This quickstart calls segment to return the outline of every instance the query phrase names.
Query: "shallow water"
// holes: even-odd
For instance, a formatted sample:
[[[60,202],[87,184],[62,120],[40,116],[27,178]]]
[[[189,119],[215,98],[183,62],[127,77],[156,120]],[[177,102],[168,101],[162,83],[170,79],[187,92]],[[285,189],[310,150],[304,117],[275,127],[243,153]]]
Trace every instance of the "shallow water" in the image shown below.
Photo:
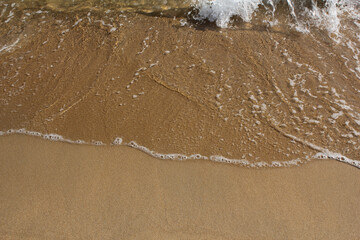
[[[230,0],[222,1],[191,1],[0,1],[0,73],[0,126],[1,134],[22,133],[41,136],[49,139],[80,143],[109,144],[126,144],[144,151],[156,157],[173,159],[202,158],[251,166],[283,166],[297,164],[313,158],[333,158],[359,167],[360,151],[360,25],[359,10],[353,1],[330,1],[326,3],[292,2],[270,2]]]

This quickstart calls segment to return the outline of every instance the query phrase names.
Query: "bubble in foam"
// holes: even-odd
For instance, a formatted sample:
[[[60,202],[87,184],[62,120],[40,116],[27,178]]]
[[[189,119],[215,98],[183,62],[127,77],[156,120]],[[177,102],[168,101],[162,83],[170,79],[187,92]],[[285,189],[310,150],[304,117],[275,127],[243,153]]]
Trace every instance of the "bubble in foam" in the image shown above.
[[[354,166],[358,168],[360,168],[360,161],[358,160],[356,160],[350,159],[342,155],[343,154],[335,153],[331,152],[327,150],[323,150],[325,151],[315,154],[314,158],[321,159],[333,159],[342,162],[347,163]]]
[[[114,146],[115,145],[121,145],[123,141],[122,138],[118,137],[113,141]]]
[[[54,141],[62,141],[66,140],[61,136],[56,134],[44,134],[43,137],[44,139],[48,139]]]
[[[138,146],[136,142],[132,141],[127,144],[127,145],[134,148],[138,148]]]
[[[100,146],[102,145],[106,145],[101,141],[92,141],[92,144]]]

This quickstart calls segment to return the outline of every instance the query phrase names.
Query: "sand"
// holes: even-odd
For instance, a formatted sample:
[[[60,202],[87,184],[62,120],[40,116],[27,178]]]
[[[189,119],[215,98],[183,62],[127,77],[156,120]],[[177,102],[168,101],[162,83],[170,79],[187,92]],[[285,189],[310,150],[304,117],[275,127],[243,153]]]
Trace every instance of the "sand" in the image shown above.
[[[360,239],[360,169],[332,160],[314,160],[297,167],[251,169],[233,165],[202,160],[183,161],[159,160],[127,146],[110,146],[118,136],[126,143],[133,141],[158,153],[200,154],[207,157],[220,155],[231,159],[246,160],[250,163],[285,164],[293,160],[306,160],[321,152],[329,155],[360,159],[360,85],[358,71],[359,47],[358,30],[352,18],[344,19],[341,42],[335,42],[327,32],[315,29],[309,34],[303,34],[289,28],[286,15],[279,14],[277,27],[266,24],[261,11],[249,24],[236,20],[232,28],[220,29],[213,23],[195,21],[190,17],[178,16],[182,7],[178,6],[179,11],[162,17],[157,14],[120,13],[118,9],[89,9],[87,5],[71,8],[57,1],[25,1],[24,6],[15,4],[0,7],[0,135],[7,134],[7,130],[34,131],[44,134],[58,134],[69,140],[100,141],[107,146],[82,145],[54,142],[23,135],[0,136],[0,239],[102,239],[350,239]],[[140,7],[142,12],[150,9]]]
[[[360,235],[360,207],[359,203],[360,191],[360,173],[357,168],[332,160],[315,160],[298,167],[274,169],[252,169],[200,160],[196,161],[176,161],[155,159],[137,150],[125,146],[109,147],[79,145],[48,141],[38,138],[20,135],[13,135],[0,137],[0,239],[187,239],[357,239]]]

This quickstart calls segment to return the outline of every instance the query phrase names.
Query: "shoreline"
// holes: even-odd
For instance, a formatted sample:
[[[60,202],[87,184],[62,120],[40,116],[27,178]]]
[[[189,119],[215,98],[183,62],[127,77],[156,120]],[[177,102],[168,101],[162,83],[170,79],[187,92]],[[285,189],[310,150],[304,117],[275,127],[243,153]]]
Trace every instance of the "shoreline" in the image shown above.
[[[156,159],[129,147],[94,146],[69,144],[20,135],[0,136],[1,165],[0,172],[0,215],[5,217],[0,220],[0,234],[5,239],[87,239],[91,238],[104,239],[234,239],[345,239],[356,239],[360,234],[359,226],[360,208],[357,203],[360,193],[358,169],[335,161],[325,160],[315,160],[298,167],[254,169],[205,161],[190,160],[186,161],[172,161]]]
[[[93,146],[124,146],[133,148],[155,158],[165,160],[175,160],[179,161],[188,160],[206,160],[214,162],[224,163],[236,165],[243,167],[254,168],[278,168],[296,166],[304,164],[312,160],[329,159],[348,164],[357,168],[360,168],[360,161],[351,159],[339,153],[335,153],[323,148],[289,135],[289,137],[295,139],[293,140],[318,151],[312,156],[306,155],[301,158],[284,161],[282,160],[269,162],[263,161],[251,162],[245,159],[232,159],[219,155],[204,156],[196,153],[188,155],[177,153],[159,153],[139,144],[134,141],[124,142],[122,138],[116,137],[111,144],[105,144],[101,141],[93,140],[89,142],[80,139],[74,140],[68,139],[58,134],[52,133],[42,133],[34,131],[30,131],[25,129],[12,129],[5,131],[0,131],[0,136],[7,136],[15,134],[41,138],[47,140],[72,144],[88,145]]]

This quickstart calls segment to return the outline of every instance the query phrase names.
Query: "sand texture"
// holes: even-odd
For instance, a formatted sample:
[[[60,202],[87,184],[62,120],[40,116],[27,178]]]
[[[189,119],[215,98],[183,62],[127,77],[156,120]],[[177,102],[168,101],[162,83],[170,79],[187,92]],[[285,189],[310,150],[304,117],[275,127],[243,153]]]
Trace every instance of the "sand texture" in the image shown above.
[[[299,167],[272,169],[249,169],[227,164],[220,164],[202,160],[185,162],[155,159],[139,151],[126,147],[102,147],[70,144],[47,141],[37,138],[18,135],[0,137],[0,239],[8,240],[17,239],[171,239],[339,239],[356,240],[360,235],[360,184],[360,173],[357,168],[331,160],[315,160]]]
[[[309,21],[309,33],[305,34],[295,29],[293,23],[302,20],[290,16],[289,6],[282,4],[273,16],[261,6],[250,22],[245,22],[237,15],[229,28],[220,28],[218,23],[197,19],[196,10],[187,5],[189,1],[173,0],[169,1],[147,0],[112,1],[12,0],[10,4],[0,1],[0,240],[48,240],[187,239],[321,239],[358,240],[360,235],[360,172],[355,166],[360,167],[360,48],[358,11],[339,16],[339,35]],[[144,147],[160,158],[166,154],[192,155],[219,161],[232,160],[263,168],[249,168],[206,160],[160,160],[127,145]],[[68,142],[58,142],[18,134],[25,133]],[[302,162],[297,167],[269,168],[264,166],[283,166]],[[271,16],[279,22],[275,25],[269,22]],[[329,158],[348,162],[354,166],[338,162]],[[90,144],[73,144],[79,140]],[[335,22],[323,18],[324,23]]]

